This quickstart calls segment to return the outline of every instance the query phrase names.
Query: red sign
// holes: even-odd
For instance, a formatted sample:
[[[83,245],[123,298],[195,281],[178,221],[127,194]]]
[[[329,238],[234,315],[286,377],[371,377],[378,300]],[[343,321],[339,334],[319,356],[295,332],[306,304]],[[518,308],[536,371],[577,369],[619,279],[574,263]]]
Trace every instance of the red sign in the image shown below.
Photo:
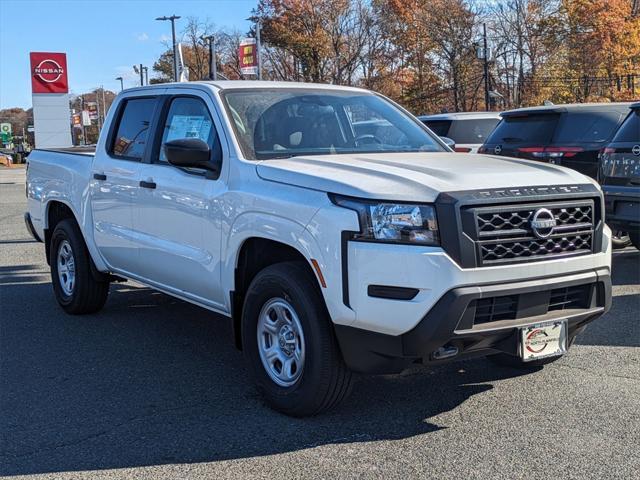
[[[257,74],[258,66],[258,56],[256,43],[256,39],[252,38],[245,38],[240,42],[239,51],[240,70],[242,74]]]
[[[32,93],[68,93],[68,84],[66,54],[61,53],[30,52],[32,88]]]

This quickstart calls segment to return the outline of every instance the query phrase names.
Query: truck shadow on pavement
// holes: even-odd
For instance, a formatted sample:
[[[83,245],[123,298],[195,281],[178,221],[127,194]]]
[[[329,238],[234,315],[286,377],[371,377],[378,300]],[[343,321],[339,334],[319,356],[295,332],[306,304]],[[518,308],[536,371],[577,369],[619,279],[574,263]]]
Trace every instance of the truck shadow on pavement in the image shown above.
[[[224,318],[145,288],[115,285],[103,312],[88,316],[68,316],[54,303],[50,283],[32,284],[3,285],[0,368],[1,429],[0,475],[10,475],[118,468],[174,463],[188,463],[250,457],[294,451],[320,445],[404,438],[439,430],[428,418],[457,407],[470,397],[493,387],[485,382],[518,375],[512,370],[491,368],[485,361],[444,366],[431,370],[417,367],[400,376],[360,377],[350,398],[337,410],[311,419],[291,419],[265,407],[247,376],[242,355],[233,348],[229,323]]]
[[[519,371],[495,367],[485,360],[444,365],[431,369],[416,367],[399,376],[359,377],[351,397],[335,411],[309,419],[292,419],[274,412],[264,405],[249,380],[241,353],[233,348],[228,320],[150,289],[124,284],[114,285],[104,311],[90,316],[68,316],[55,304],[50,284],[25,282],[3,284],[0,299],[1,316],[0,325],[0,475],[10,475],[109,469],[179,463],[192,463],[245,458],[296,451],[321,445],[399,439],[434,432],[442,428],[433,417],[456,408],[472,396],[494,388],[490,382],[519,375]],[[625,339],[624,325],[613,324],[607,329],[593,331],[589,343],[604,344]],[[613,314],[624,307],[614,298]]]

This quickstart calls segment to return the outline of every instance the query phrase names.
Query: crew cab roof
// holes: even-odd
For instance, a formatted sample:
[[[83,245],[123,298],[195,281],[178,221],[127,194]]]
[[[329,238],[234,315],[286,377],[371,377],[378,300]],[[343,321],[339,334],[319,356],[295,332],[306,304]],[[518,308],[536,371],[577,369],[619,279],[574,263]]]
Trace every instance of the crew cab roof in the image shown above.
[[[125,91],[148,91],[153,89],[172,88],[214,88],[221,91],[225,90],[238,89],[280,88],[283,89],[317,89],[331,91],[344,91],[346,90],[361,93],[372,94],[368,90],[355,87],[318,83],[296,82],[274,81],[244,80],[221,80],[217,81],[206,81],[174,82],[135,87]]]
[[[612,107],[616,107],[621,110],[631,108],[632,104],[629,102],[612,102],[608,103],[583,103],[567,104],[551,105],[528,107],[511,110],[500,113],[501,117],[511,117],[538,114],[556,114],[580,111],[595,111]]]
[[[417,117],[422,121],[452,120],[491,119],[500,119],[500,112],[452,112],[450,113],[446,113],[426,115],[421,115]]]

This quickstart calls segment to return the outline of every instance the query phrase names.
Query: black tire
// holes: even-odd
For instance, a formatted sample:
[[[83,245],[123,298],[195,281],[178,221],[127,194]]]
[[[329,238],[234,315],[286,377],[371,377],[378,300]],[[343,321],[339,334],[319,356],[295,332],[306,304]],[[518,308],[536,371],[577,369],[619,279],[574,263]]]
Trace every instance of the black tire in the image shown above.
[[[61,307],[69,314],[84,314],[97,312],[104,306],[109,292],[109,281],[97,281],[92,274],[92,261],[81,233],[75,221],[71,219],[66,219],[59,222],[56,226],[51,237],[50,252],[50,264],[53,289],[57,300]],[[74,263],[75,280],[69,293],[65,291],[62,280],[58,274],[58,256],[60,248],[63,242],[67,242],[70,248]]]
[[[317,284],[307,266],[301,262],[285,262],[267,267],[256,275],[248,289],[245,299],[242,314],[242,342],[244,355],[247,361],[249,370],[261,394],[272,408],[287,415],[298,417],[311,416],[327,410],[335,406],[348,396],[352,385],[352,373],[344,363],[329,316]],[[304,362],[300,374],[295,383],[289,386],[278,385],[270,376],[262,362],[258,342],[258,325],[260,313],[267,303],[283,299],[293,308],[302,328],[304,340]],[[266,314],[272,314],[266,309]]]
[[[631,244],[632,242],[629,235],[625,232],[617,230],[612,231],[612,245],[613,249],[621,249],[625,248]]]
[[[629,234],[630,240],[633,245],[636,249],[640,250],[640,232],[634,232]]]

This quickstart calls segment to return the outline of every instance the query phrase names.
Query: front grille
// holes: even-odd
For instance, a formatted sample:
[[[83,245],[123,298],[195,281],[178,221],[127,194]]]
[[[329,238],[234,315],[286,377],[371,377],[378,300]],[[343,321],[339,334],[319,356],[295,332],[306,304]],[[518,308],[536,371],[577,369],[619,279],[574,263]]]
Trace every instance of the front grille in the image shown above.
[[[584,200],[549,204],[503,205],[484,207],[474,207],[463,210],[463,216],[472,219],[463,223],[464,232],[474,241],[479,266],[544,259],[561,256],[584,254],[592,252],[595,221],[593,200]],[[556,219],[553,229],[538,229],[538,236],[531,225],[536,212],[544,208]]]
[[[531,301],[525,302],[520,298],[524,295],[530,296],[537,295],[536,315],[544,315],[550,311],[555,311],[571,309],[582,309],[589,308],[594,284],[584,284],[567,287],[562,287],[546,291],[519,295],[496,296],[472,301],[467,308],[475,309],[473,325],[489,323],[502,320],[514,320],[520,318],[520,310],[526,302],[527,311],[531,312]]]

